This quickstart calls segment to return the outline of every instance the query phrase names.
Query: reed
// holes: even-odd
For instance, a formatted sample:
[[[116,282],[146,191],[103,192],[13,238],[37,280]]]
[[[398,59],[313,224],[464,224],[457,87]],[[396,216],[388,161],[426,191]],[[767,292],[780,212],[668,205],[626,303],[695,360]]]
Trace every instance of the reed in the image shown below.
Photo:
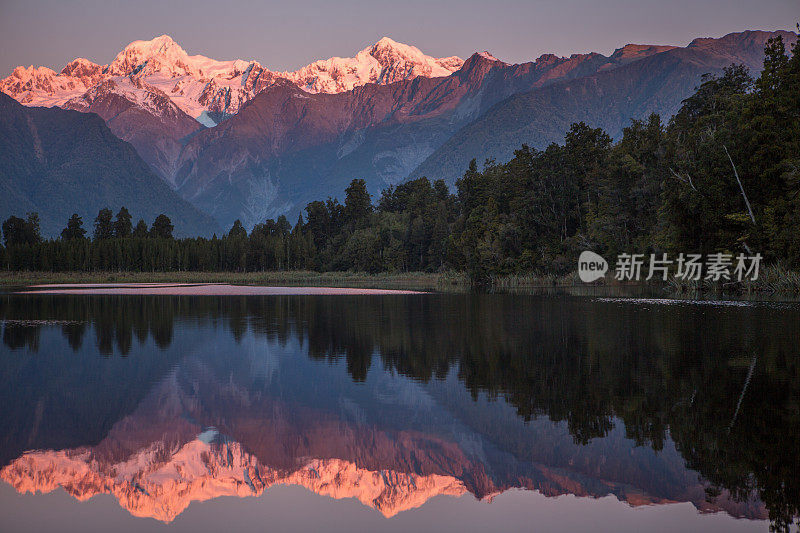
[[[741,290],[757,292],[788,293],[800,293],[800,272],[795,270],[791,270],[781,263],[777,263],[763,267],[757,280],[744,282]]]

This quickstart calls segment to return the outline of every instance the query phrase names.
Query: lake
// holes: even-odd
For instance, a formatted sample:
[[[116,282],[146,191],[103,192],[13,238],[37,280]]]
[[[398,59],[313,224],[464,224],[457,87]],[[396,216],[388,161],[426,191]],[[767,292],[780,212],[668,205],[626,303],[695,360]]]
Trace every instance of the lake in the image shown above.
[[[82,286],[40,287],[0,294],[0,531],[188,531],[254,528],[276,531],[575,531],[765,531],[787,527],[800,512],[800,304],[787,302],[704,301],[557,293],[538,295],[397,293],[386,291],[246,288],[156,284],[145,286]]]

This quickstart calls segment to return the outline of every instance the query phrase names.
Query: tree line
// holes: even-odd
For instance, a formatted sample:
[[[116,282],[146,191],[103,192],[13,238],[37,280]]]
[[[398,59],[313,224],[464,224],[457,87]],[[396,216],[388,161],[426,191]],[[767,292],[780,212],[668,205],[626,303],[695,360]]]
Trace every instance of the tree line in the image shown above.
[[[374,204],[363,180],[355,179],[345,191],[344,204],[335,199],[310,202],[293,227],[284,216],[258,224],[249,233],[238,220],[223,237],[173,239],[170,218],[160,214],[149,229],[143,220],[132,228],[130,214],[123,207],[115,217],[109,209],[100,210],[89,239],[77,214],[71,217],[59,239],[42,240],[35,212],[24,219],[13,216],[3,223],[2,265],[8,270],[152,270],[245,271],[274,270],[437,271],[448,269],[467,271],[478,282],[502,274],[543,273],[562,274],[573,270],[579,252],[589,249],[610,258],[619,253],[761,253],[766,260],[800,265],[800,44],[789,55],[780,36],[767,41],[763,71],[755,80],[743,65],[732,65],[720,76],[707,76],[666,125],[655,113],[644,120],[632,120],[617,143],[604,131],[577,122],[565,135],[564,144],[552,144],[542,151],[523,145],[506,164],[487,160],[480,170],[474,159],[452,192],[442,180],[415,179],[383,190]]]

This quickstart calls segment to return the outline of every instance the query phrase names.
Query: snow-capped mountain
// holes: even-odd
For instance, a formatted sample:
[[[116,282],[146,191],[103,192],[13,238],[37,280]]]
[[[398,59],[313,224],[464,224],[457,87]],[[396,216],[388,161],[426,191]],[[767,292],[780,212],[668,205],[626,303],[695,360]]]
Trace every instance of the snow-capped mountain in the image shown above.
[[[418,48],[397,42],[387,37],[383,37],[373,46],[363,49],[352,58],[343,58],[335,57],[325,60],[317,61],[294,72],[284,72],[279,75],[288,79],[307,92],[314,93],[340,93],[368,83],[387,84],[420,76],[429,77],[440,77],[447,76],[460,68],[464,61],[458,57],[434,58],[423,54]]]
[[[134,76],[120,76],[107,79],[96,84],[84,93],[68,100],[61,107],[78,111],[95,113],[101,116],[115,135],[131,143],[143,158],[162,177],[169,176],[175,171],[174,164],[183,146],[183,139],[204,127],[188,115],[161,89]]]
[[[732,63],[743,63],[755,72],[762,66],[764,42],[779,33],[788,45],[796,40],[796,33],[746,31],[716,39],[697,39],[685,48],[659,45],[626,44],[608,57],[597,53],[573,54],[566,58],[547,53],[532,62],[508,64],[485,52],[474,54],[467,59],[430,57],[413,47],[384,38],[351,57],[320,60],[293,72],[276,72],[254,61],[220,61],[188,53],[166,35],[129,44],[107,66],[76,58],[58,73],[44,67],[20,67],[0,83],[1,90],[27,106],[57,106],[100,114],[116,136],[131,143],[142,157],[179,195],[215,218],[226,229],[238,218],[248,226],[284,214],[294,220],[310,200],[339,195],[354,176],[365,179],[372,194],[411,177],[426,176],[453,184],[472,158],[506,160],[521,143],[538,148],[561,141],[571,122],[584,121],[617,136],[632,117],[642,118],[653,112],[669,117],[706,73],[717,73]],[[512,106],[507,99],[522,95]]]
[[[463,62],[459,57],[435,58],[426,55],[417,48],[396,42],[386,37],[359,52],[352,58],[335,57],[313,63],[294,72],[273,72],[255,61],[234,60],[220,61],[200,55],[191,56],[167,34],[148,41],[134,41],[127,46],[107,65],[99,65],[82,58],[75,59],[58,73],[46,67],[19,67],[0,83],[1,90],[28,106],[57,106],[75,108],[74,101],[101,83],[112,80],[115,88],[133,84],[136,90],[126,89],[120,94],[127,99],[138,102],[146,101],[153,87],[168,96],[171,101],[186,114],[209,126],[217,124],[212,118],[236,113],[252,97],[281,78],[289,80],[309,93],[339,93],[368,83],[387,84],[420,76],[428,77],[447,76],[462,66]]]
[[[60,74],[46,67],[16,67],[11,75],[0,82],[0,90],[13,97],[21,103],[30,106],[47,107],[60,106],[68,100],[81,95],[93,85],[104,78],[102,67],[82,58],[77,58],[64,67]]]

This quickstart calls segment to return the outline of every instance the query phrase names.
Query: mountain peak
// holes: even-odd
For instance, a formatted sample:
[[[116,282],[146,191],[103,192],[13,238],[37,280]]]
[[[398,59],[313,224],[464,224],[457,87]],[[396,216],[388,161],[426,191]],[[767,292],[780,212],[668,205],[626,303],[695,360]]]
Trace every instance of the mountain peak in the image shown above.
[[[388,37],[384,36],[372,46],[360,51],[356,58],[363,54],[369,54],[380,62],[384,68],[390,63],[409,62],[419,66],[431,66],[431,73],[419,72],[415,75],[438,76],[446,76],[458,69],[463,64],[463,60],[456,56],[437,58],[426,55],[419,48],[396,41]]]
[[[464,69],[474,69],[478,65],[484,65],[487,69],[490,68],[496,64],[501,65],[506,65],[506,63],[496,58],[488,51],[474,52],[464,63],[462,67]]]
[[[418,64],[424,63],[428,60],[436,59],[426,55],[417,47],[398,42],[388,37],[383,37],[373,45],[361,51],[357,54],[355,59],[358,59],[367,54],[378,60],[381,65],[385,67],[391,63],[396,63],[402,61],[409,61]]]
[[[502,61],[498,59],[494,56],[488,51],[484,50],[483,52],[478,53],[479,56],[485,59],[487,59],[493,61],[497,61],[502,63]]]
[[[384,36],[375,43],[374,47],[404,47],[408,45],[398,42],[394,40],[387,36]]]
[[[429,77],[448,76],[462,65],[463,61],[459,57],[437,58],[426,55],[418,48],[398,42],[388,37],[384,36],[374,44],[360,51],[353,57],[346,58],[336,57],[317,61],[294,72],[283,72],[280,76],[290,79],[306,92],[317,93],[336,93],[351,90],[355,87],[370,83],[387,84],[420,76]]]
[[[163,52],[174,47],[181,48],[168,34],[163,34],[150,40],[137,40],[130,43],[123,50],[129,50],[136,49],[146,51],[153,53]]]
[[[99,78],[102,73],[103,66],[97,64],[85,58],[76,58],[62,68],[60,74],[63,75],[77,77],[87,77]]]
[[[470,80],[471,83],[480,83],[484,76],[495,67],[501,67],[507,64],[499,60],[487,51],[483,52],[475,52],[463,63],[455,74],[463,80]]]
[[[171,76],[191,74],[195,74],[196,69],[192,68],[189,56],[171,37],[165,34],[154,38],[148,41],[139,40],[131,42],[120,52],[109,66],[109,70],[112,75],[125,75],[136,74],[146,68],[147,73],[151,74],[158,71],[164,71]]]
[[[183,48],[168,35],[164,34],[149,40],[137,40],[130,43],[120,52],[117,57],[125,55],[135,55],[146,59],[158,56],[168,58],[189,57]]]
[[[622,47],[615,50],[613,54],[610,56],[612,59],[631,60],[651,55],[676,48],[675,46],[667,45],[655,45],[635,44],[629,43]]]
[[[744,46],[748,46],[756,48],[763,48],[763,43],[770,37],[781,36],[788,50],[798,40],[798,34],[792,31],[778,30],[773,32],[760,30],[744,30],[746,31],[730,33],[719,38],[705,37],[700,37],[691,41],[687,48],[712,48],[721,50],[727,47]]]
[[[12,76],[20,79],[40,75],[48,76],[52,76],[56,75],[55,71],[47,67],[30,65],[29,67],[21,66],[16,67],[12,72]]]
[[[373,45],[364,50],[375,56],[376,52],[387,51],[394,51],[399,54],[406,57],[421,58],[429,57],[424,54],[420,49],[412,45],[405,44],[394,40],[386,36],[384,36]]]

